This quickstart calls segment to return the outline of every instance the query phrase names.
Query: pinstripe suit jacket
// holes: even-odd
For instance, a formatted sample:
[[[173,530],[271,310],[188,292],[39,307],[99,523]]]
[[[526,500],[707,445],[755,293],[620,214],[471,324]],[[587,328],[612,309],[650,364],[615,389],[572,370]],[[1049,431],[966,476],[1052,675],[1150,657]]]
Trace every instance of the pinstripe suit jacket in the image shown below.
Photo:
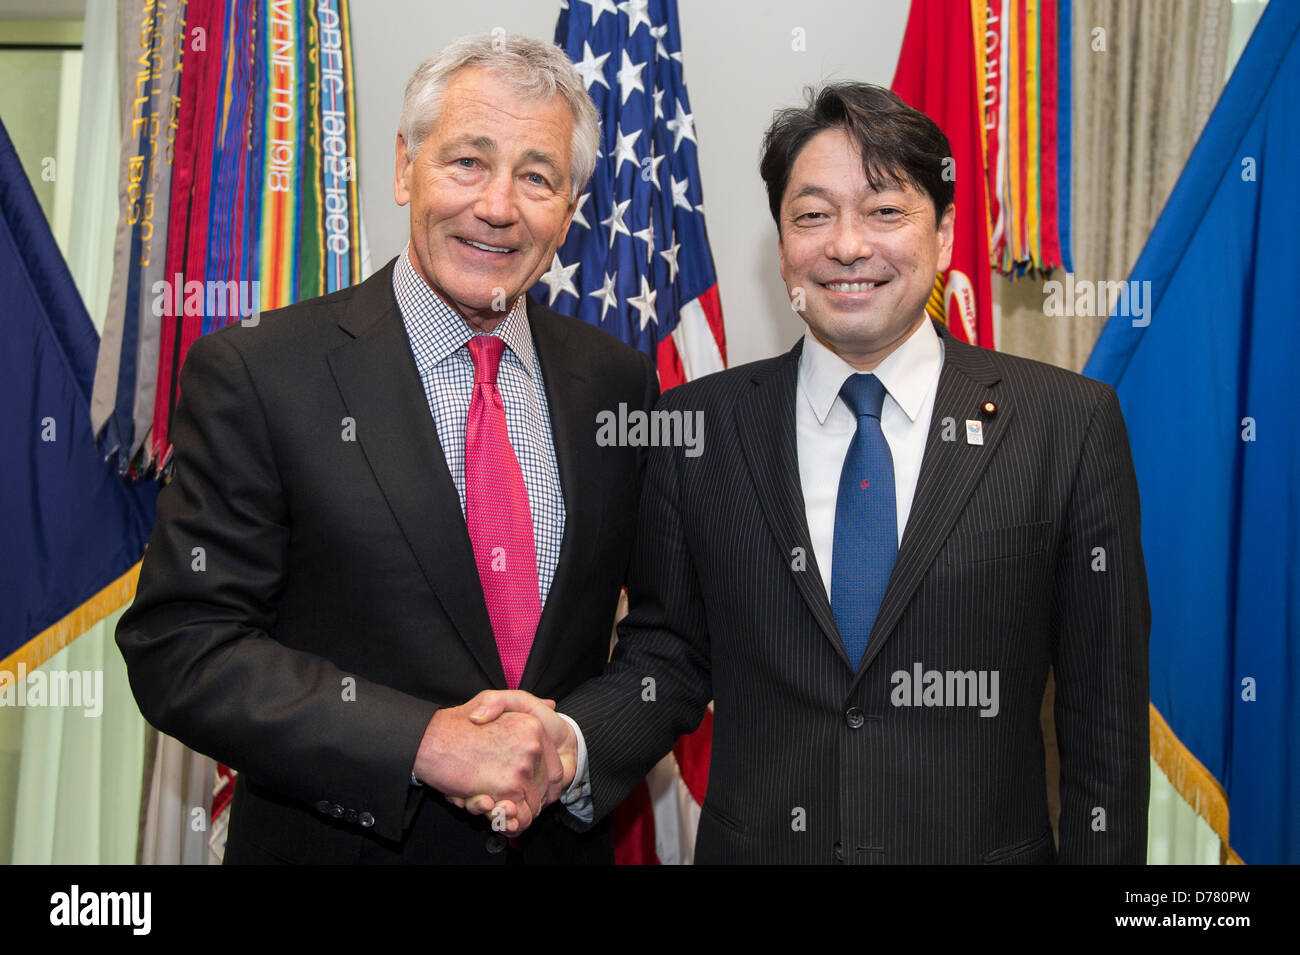
[[[1111,387],[1051,366],[965,345],[940,327],[946,350],[925,454],[904,538],[865,655],[856,670],[848,663],[811,547],[797,469],[795,407],[799,345],[785,355],[709,376],[664,394],[660,409],[704,412],[704,452],[693,458],[674,448],[653,448],[642,495],[631,577],[631,609],[609,668],[560,704],[585,731],[597,820],[610,811],[678,737],[697,726],[710,699],[716,701],[711,772],[695,849],[700,862],[941,863],[1143,862],[1145,855],[1148,790],[1148,604],[1136,483],[1121,411]],[[1061,760],[1059,850],[1049,823],[1040,712],[1049,666],[1056,675],[1056,724]],[[964,426],[988,399],[997,407],[983,423],[984,445],[967,444]],[[991,691],[996,673],[996,708],[960,698],[972,675]]]

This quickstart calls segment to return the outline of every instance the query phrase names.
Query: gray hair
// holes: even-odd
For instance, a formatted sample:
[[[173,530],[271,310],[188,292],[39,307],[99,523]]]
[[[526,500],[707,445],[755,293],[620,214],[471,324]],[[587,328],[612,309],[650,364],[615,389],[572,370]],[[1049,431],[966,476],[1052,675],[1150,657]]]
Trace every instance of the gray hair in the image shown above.
[[[438,121],[446,87],[456,72],[469,67],[482,67],[502,78],[516,95],[524,99],[549,99],[558,94],[562,96],[573,114],[574,124],[571,152],[571,199],[576,199],[594,171],[600,136],[599,116],[582,80],[565,53],[557,46],[519,34],[505,35],[497,32],[460,38],[420,65],[407,82],[399,124],[409,156],[414,159],[423,141]]]

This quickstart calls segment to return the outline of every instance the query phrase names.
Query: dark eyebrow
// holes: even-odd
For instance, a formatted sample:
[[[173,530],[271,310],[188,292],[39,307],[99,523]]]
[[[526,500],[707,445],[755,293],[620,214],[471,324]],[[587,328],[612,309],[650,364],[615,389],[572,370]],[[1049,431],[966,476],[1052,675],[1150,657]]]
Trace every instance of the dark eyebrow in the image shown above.
[[[789,198],[792,202],[807,196],[811,196],[832,201],[832,196],[830,192],[822,187],[812,184],[804,186]]]
[[[809,184],[802,187],[789,198],[791,202],[807,196],[821,198],[827,201],[834,201],[834,197],[830,191],[822,187],[813,184]],[[906,191],[902,184],[892,179],[886,178],[879,181],[879,189],[869,187],[868,191],[875,196],[890,191]]]
[[[892,191],[903,192],[907,191],[905,184],[891,177],[886,176],[873,183],[869,183],[870,191],[878,195],[883,193]]]

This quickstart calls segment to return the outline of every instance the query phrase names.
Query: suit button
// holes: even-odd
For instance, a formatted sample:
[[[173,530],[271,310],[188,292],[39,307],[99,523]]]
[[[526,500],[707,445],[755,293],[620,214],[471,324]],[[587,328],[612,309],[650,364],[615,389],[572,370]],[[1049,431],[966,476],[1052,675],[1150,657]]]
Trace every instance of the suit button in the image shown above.
[[[364,811],[359,814],[358,820],[361,827],[368,828],[374,827],[375,819],[373,815],[367,811]]]
[[[316,805],[316,810],[323,814],[330,814],[333,805],[327,800],[321,800]]]
[[[330,809],[330,815],[336,819],[340,819],[343,817],[345,812],[344,807],[338,804],[333,804]]]
[[[834,857],[837,862],[844,862],[844,852],[841,842],[838,841],[834,843],[833,849]]]
[[[345,812],[344,818],[347,823],[354,824],[358,821],[358,811],[350,809]]]
[[[486,848],[489,853],[496,854],[501,852],[506,848],[507,842],[505,837],[497,833],[493,833],[487,837]]]
[[[866,720],[860,708],[855,706],[848,709],[845,714],[845,720],[848,727],[855,730],[861,728]]]

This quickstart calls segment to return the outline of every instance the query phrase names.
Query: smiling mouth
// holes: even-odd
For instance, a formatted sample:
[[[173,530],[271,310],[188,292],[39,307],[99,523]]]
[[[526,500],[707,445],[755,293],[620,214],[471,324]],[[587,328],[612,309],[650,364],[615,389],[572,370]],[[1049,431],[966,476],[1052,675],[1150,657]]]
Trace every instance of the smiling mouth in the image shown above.
[[[517,250],[506,247],[500,247],[478,242],[460,237],[457,237],[458,241],[473,248],[488,252],[500,254],[507,254]]]
[[[822,283],[824,287],[832,291],[839,292],[863,292],[871,290],[885,284],[887,280],[878,280],[880,281],[856,282],[840,282]]]

